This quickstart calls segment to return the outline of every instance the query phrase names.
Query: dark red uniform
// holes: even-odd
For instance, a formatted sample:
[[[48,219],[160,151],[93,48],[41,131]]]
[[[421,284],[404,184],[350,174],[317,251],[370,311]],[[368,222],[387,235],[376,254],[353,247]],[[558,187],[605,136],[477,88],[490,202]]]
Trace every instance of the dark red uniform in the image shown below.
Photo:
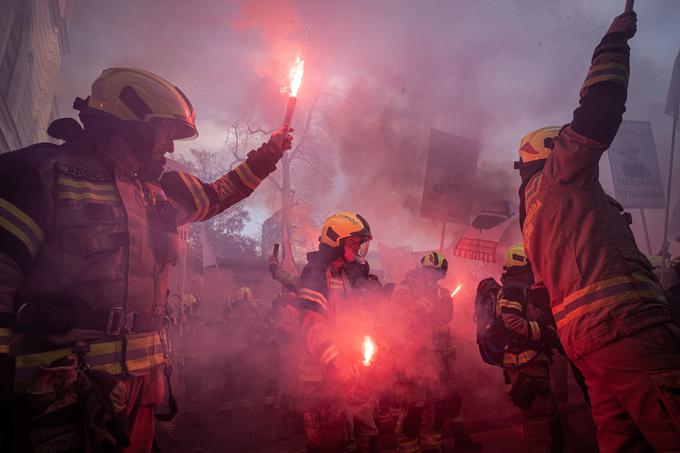
[[[213,183],[204,183],[192,175],[174,172],[166,173],[159,182],[140,179],[141,165],[123,139],[117,136],[105,143],[67,143],[60,146],[42,144],[0,156],[0,361],[0,365],[14,359],[16,366],[14,383],[17,391],[35,395],[57,391],[71,379],[83,379],[96,385],[99,380],[112,383],[103,386],[114,401],[108,410],[100,400],[101,412],[94,410],[102,438],[93,439],[97,443],[130,444],[129,451],[150,452],[153,437],[154,409],[164,395],[163,369],[168,358],[164,330],[168,268],[176,261],[177,225],[208,219],[248,196],[273,169],[282,152],[270,143],[251,153],[246,161]],[[57,451],[82,448],[82,439],[72,404],[80,395],[73,394],[75,399],[60,401],[64,411],[61,417],[41,399],[32,408],[32,441],[37,449],[62,448]],[[130,426],[115,429],[118,438],[105,439],[107,428],[105,416],[125,418]],[[0,384],[6,384],[10,376],[0,368]],[[84,364],[89,367],[87,378],[83,377]],[[64,423],[63,430],[54,429],[54,424]],[[76,367],[75,355],[81,367]]]
[[[521,169],[523,180],[521,194],[525,215],[523,222],[524,245],[537,281],[542,281],[549,291],[552,309],[561,341],[567,354],[585,375],[592,401],[592,411],[598,430],[598,438],[601,451],[680,450],[680,330],[671,317],[667,301],[647,259],[639,250],[629,226],[629,216],[623,214],[621,206],[606,194],[599,182],[599,161],[616,134],[624,111],[629,71],[629,48],[623,33],[614,32],[606,35],[595,50],[592,66],[582,89],[580,107],[575,111],[572,123],[563,128],[543,168],[531,166]]]

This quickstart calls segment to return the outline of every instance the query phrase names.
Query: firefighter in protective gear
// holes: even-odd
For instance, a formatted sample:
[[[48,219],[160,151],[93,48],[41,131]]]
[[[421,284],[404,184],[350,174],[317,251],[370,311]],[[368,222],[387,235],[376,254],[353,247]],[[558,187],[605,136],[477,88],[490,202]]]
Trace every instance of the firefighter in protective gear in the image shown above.
[[[268,268],[272,276],[272,278],[282,284],[285,289],[291,292],[297,293],[299,290],[299,276],[282,268],[279,262],[278,255],[272,254],[268,260]]]
[[[377,451],[378,431],[373,418],[374,412],[360,383],[350,345],[341,344],[347,327],[354,327],[345,321],[359,306],[353,287],[357,284],[349,281],[355,265],[364,265],[369,242],[372,238],[368,222],[359,214],[350,212],[340,212],[329,217],[324,222],[319,239],[319,250],[307,254],[308,262],[301,273],[298,304],[301,314],[301,333],[306,345],[306,352],[301,359],[300,378],[303,385],[303,406],[308,451]],[[356,337],[357,345],[364,337]]]
[[[400,338],[393,339],[392,349],[399,352],[405,365],[397,372],[403,393],[396,431],[398,452],[442,451],[442,430],[445,422],[449,420],[457,449],[468,450],[481,450],[481,445],[473,441],[465,428],[461,414],[462,398],[454,382],[454,369],[455,351],[448,325],[453,315],[453,305],[448,291],[436,283],[445,277],[448,269],[448,262],[442,253],[432,251],[421,258],[419,267],[408,272],[403,282],[396,287],[392,295],[392,301],[398,313],[398,325],[395,330],[402,333]]]
[[[503,357],[504,378],[513,404],[521,410],[523,415],[523,430],[526,452],[562,452],[564,444],[564,430],[558,414],[558,403],[550,383],[549,369],[551,364],[552,348],[559,347],[557,335],[549,320],[544,320],[540,309],[532,303],[536,290],[532,290],[533,278],[531,267],[527,261],[522,244],[515,244],[507,250],[503,274],[501,278],[502,285],[496,304],[497,317],[501,320],[508,340]]]
[[[291,140],[286,130],[279,130],[241,164],[211,184],[179,171],[162,174],[166,153],[173,153],[173,141],[196,137],[194,109],[184,94],[175,86],[155,74],[138,69],[114,68],[105,70],[93,84],[90,97],[75,101],[83,126],[71,118],[53,121],[47,133],[66,142],[60,145],[43,143],[0,155],[0,384],[4,399],[13,392],[16,401],[29,401],[27,439],[14,439],[19,443],[29,442],[34,451],[73,451],[111,449],[139,452],[150,451],[153,438],[154,408],[164,395],[164,370],[169,371],[167,342],[164,334],[168,269],[177,259],[177,226],[211,218],[249,195],[275,167]],[[0,444],[9,445],[9,439],[2,437]]]
[[[666,298],[648,260],[639,250],[630,228],[630,215],[622,213],[623,207],[605,193],[599,181],[598,165],[600,158],[610,145],[619,128],[627,94],[630,49],[627,42],[636,32],[636,15],[630,12],[617,17],[595,50],[591,67],[580,92],[580,105],[574,112],[572,121],[557,133],[536,131],[521,141],[519,167],[522,183],[520,190],[520,219],[525,247],[536,281],[543,283],[549,292],[551,306],[560,339],[567,355],[585,375],[600,447],[601,452],[620,451],[680,450],[680,353],[677,346],[680,338],[680,329],[671,316]]]

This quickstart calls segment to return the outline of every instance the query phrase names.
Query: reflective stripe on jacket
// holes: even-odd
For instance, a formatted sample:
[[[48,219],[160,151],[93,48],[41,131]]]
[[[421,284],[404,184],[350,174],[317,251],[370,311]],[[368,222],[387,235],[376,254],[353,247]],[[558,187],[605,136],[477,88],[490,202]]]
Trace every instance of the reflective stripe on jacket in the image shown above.
[[[608,146],[583,136],[567,125],[560,134],[542,172],[537,173],[528,183],[524,192],[527,213],[523,228],[525,249],[533,268],[536,281],[542,281],[550,293],[551,306],[557,325],[559,337],[569,357],[575,360],[617,339],[649,326],[671,321],[667,302],[648,260],[639,250],[620,205],[606,194],[599,182],[599,159]]]
[[[147,373],[152,369],[166,363],[166,359],[160,333],[129,336],[126,340],[95,342],[89,344],[90,350],[84,356],[86,364],[92,368],[116,375],[126,374],[135,375],[142,375]],[[16,357],[15,386],[16,390],[20,391],[37,376],[42,365],[47,364],[68,356],[76,357],[71,348],[61,348],[42,352],[29,354],[21,354]]]
[[[104,312],[113,309],[131,313],[164,315],[169,267],[177,260],[177,226],[190,221],[207,219],[248,196],[261,180],[274,169],[280,154],[274,145],[266,144],[249,154],[245,162],[212,183],[204,183],[193,176],[170,172],[159,181],[143,181],[141,165],[123,139],[114,136],[107,142],[83,150],[66,144],[59,146],[43,144],[4,154],[0,158],[0,255],[0,272],[3,262],[15,263],[23,274],[23,282],[16,288],[2,288],[0,295],[0,319],[13,315],[15,297],[56,306],[72,306]],[[22,356],[43,353],[41,344],[50,343],[57,349],[78,340],[115,344],[120,338],[84,328],[67,331],[52,335],[26,329],[12,343],[12,354]],[[133,374],[146,369],[147,355],[120,362],[119,370]],[[3,330],[0,351],[11,333]],[[133,345],[138,341],[136,335],[127,335]],[[31,336],[42,337],[48,341],[32,341]],[[4,177],[21,173],[21,179]],[[155,365],[159,363],[156,357],[149,362]],[[107,362],[117,372],[115,362]]]

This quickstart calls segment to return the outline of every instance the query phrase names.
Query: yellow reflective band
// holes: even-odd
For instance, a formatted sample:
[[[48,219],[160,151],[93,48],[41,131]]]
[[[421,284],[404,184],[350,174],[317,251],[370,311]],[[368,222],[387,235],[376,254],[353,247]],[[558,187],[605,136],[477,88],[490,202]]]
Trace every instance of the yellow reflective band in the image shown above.
[[[644,291],[636,290],[630,290],[616,295],[597,300],[576,309],[568,314],[556,323],[558,328],[562,328],[563,327],[572,320],[583,315],[601,308],[605,306],[619,303],[627,301],[631,299],[643,297],[650,298],[658,298],[659,296],[658,292],[651,290]]]
[[[117,187],[112,183],[95,183],[63,177],[59,177],[56,184],[68,186],[76,188],[82,188],[94,190],[112,191],[117,191]]]
[[[628,81],[628,77],[617,74],[605,74],[587,79],[585,80],[583,87],[585,88],[593,85],[600,82],[605,81],[619,82],[624,85],[626,85]]]
[[[37,248],[25,233],[2,217],[0,217],[0,226],[6,230],[11,233],[25,245],[29,252],[33,258],[37,252]]]
[[[536,191],[538,190],[540,183],[542,179],[542,173],[536,177],[531,179],[527,185],[524,191],[524,196],[527,201],[527,205],[529,200],[533,200],[534,195],[536,195]]]
[[[514,309],[519,311],[522,312],[523,310],[522,305],[518,302],[502,298],[501,300],[500,298],[499,304],[501,307]]]
[[[13,204],[6,200],[0,198],[0,206],[8,211],[14,215],[30,228],[37,238],[42,241],[44,234],[42,230],[34,220],[24,212],[17,207]]]
[[[11,337],[13,333],[12,329],[6,328],[0,328],[0,337]]]
[[[503,356],[503,364],[507,366],[514,366],[523,365],[531,361],[538,355],[537,351],[528,350],[518,353],[505,352]]]
[[[428,298],[424,297],[419,297],[416,301],[419,305],[429,312],[431,311],[433,307],[433,303]]]
[[[27,368],[49,363],[66,356],[73,356],[71,349],[66,348],[57,350],[40,353],[29,354],[25,355],[20,355],[16,357],[16,368]]]
[[[165,356],[161,351],[152,355],[147,356],[139,359],[131,360],[126,361],[127,370],[131,373],[145,371],[155,367],[156,366],[165,363]]]
[[[320,359],[321,363],[325,365],[329,363],[335,358],[340,355],[340,353],[336,345],[332,344],[321,354]]]
[[[328,310],[327,309],[326,299],[322,293],[305,288],[302,288],[299,293],[299,297],[321,305],[324,310]]]
[[[0,226],[12,234],[25,245],[32,257],[34,257],[37,252],[38,244],[34,243],[32,239],[27,234],[14,224],[9,221],[4,217],[0,217]],[[0,206],[10,212],[25,224],[35,234],[39,241],[43,240],[44,236],[42,231],[38,225],[24,213],[10,203],[3,199],[0,199]]]
[[[622,283],[632,283],[634,279],[628,276],[618,276],[603,280],[602,280],[573,292],[566,297],[559,303],[553,306],[553,312],[556,314],[562,311],[566,305],[568,305],[575,300],[580,298],[585,295]]]
[[[127,342],[127,349],[128,351],[156,346],[160,346],[161,342],[160,335],[156,334],[151,335],[144,335],[139,337],[129,338]]]
[[[8,354],[10,350],[10,349],[9,345],[4,345],[0,344],[0,354]]]
[[[253,190],[258,186],[261,181],[258,177],[254,175],[248,164],[245,162],[238,166],[234,169],[237,174],[243,183],[248,187]]]
[[[626,71],[630,70],[628,65],[614,62],[606,62],[608,63],[604,63],[596,65],[590,68],[589,73],[589,74],[594,73],[600,71],[604,69],[620,69]]]
[[[83,193],[67,192],[63,191],[58,193],[57,197],[58,199],[81,200],[89,200],[109,202],[119,203],[121,198],[117,195],[104,195],[93,193]]]
[[[556,315],[565,309],[567,305],[584,296],[619,284],[628,283],[632,283],[636,281],[653,285],[658,285],[658,283],[644,276],[638,274],[631,276],[618,276],[599,281],[573,292],[563,299],[560,303],[553,306],[553,313]]]
[[[147,355],[139,359],[131,360],[127,362],[128,366],[132,365],[135,370],[139,369],[141,363],[145,361],[154,365],[165,363],[165,358],[162,351],[154,353],[155,350],[161,348],[161,340],[158,334],[140,336],[127,339],[127,351],[132,351],[141,349],[149,351]],[[123,341],[112,341],[89,344],[90,350],[85,356],[86,358],[93,358],[104,355],[114,355],[118,358],[109,363],[94,365],[91,367],[111,372],[107,370],[114,370],[116,374],[122,373],[121,359],[125,350]],[[70,347],[57,350],[31,354],[20,355],[16,357],[16,368],[27,368],[49,363],[66,356],[72,356],[74,355]]]
[[[322,379],[322,371],[320,366],[316,365],[311,365],[299,364],[299,380],[307,382],[320,382]]]
[[[197,188],[194,181],[189,179],[191,176],[180,172],[178,174],[191,194],[195,204],[196,208],[196,212],[193,220],[201,219],[207,211],[208,207],[203,198],[205,195],[202,190]]]
[[[529,325],[531,333],[531,339],[534,340],[539,340],[541,336],[541,332],[540,327],[537,322],[531,321],[529,321]]]
[[[204,190],[200,180],[196,177],[192,175],[187,175],[187,177],[191,179],[193,183],[199,198],[202,201],[203,207],[201,214],[201,218],[203,218],[207,212],[210,206],[210,201],[207,195]]]
[[[119,361],[100,365],[92,366],[92,368],[111,374],[115,375],[122,374],[123,370],[121,363]]]
[[[222,177],[215,182],[211,184],[215,190],[218,194],[220,199],[223,200],[230,196],[239,192],[235,186],[228,174]]]

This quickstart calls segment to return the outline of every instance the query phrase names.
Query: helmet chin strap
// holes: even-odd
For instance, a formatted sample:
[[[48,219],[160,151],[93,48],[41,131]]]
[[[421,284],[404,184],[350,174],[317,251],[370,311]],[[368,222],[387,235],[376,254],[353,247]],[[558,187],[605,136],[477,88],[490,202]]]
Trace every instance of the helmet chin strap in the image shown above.
[[[162,163],[154,161],[152,151],[155,144],[154,139],[153,131],[148,128],[134,124],[128,129],[124,129],[124,137],[133,154],[142,166],[140,170],[140,178],[144,181],[157,181],[163,172],[164,166]]]

